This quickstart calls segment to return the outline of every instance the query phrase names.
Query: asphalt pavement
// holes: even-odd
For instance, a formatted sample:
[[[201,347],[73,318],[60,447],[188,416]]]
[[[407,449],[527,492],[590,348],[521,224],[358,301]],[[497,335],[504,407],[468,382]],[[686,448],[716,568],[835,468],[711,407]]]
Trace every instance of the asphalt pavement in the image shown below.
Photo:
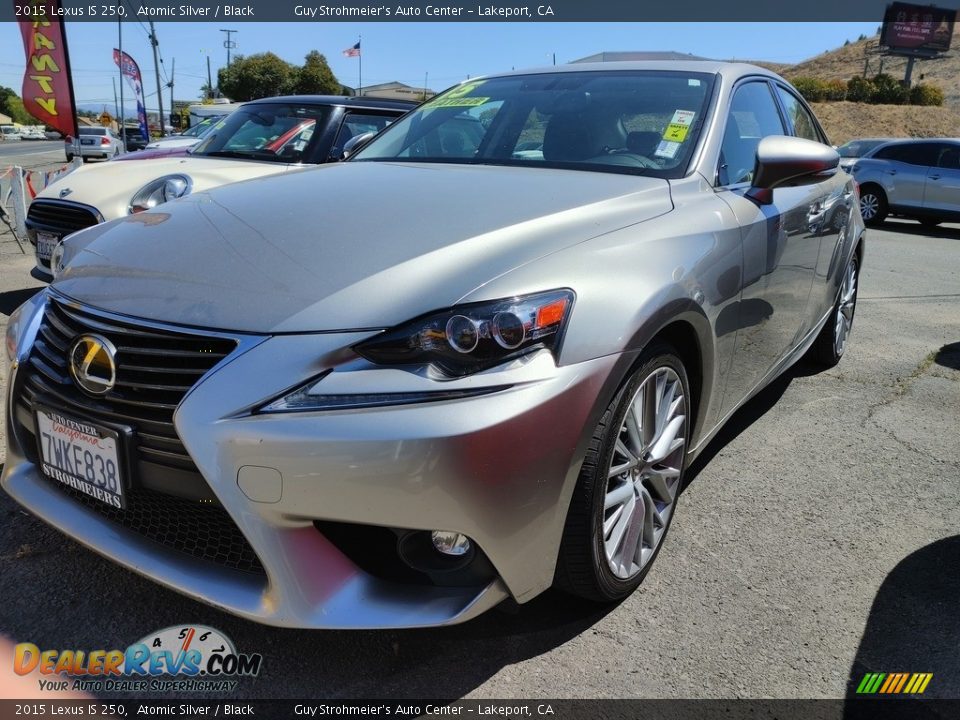
[[[933,672],[926,696],[960,697],[960,395],[960,225],[926,229],[913,222],[892,221],[869,235],[852,338],[841,365],[824,373],[800,363],[737,413],[692,469],[662,554],[640,590],[618,606],[600,609],[551,592],[522,607],[500,609],[457,627],[399,632],[311,632],[262,627],[179,596],[106,561],[33,518],[0,492],[0,634],[47,648],[122,648],[151,632],[171,625],[205,623],[226,632],[241,652],[263,653],[263,668],[258,678],[241,683],[233,698],[470,697],[837,698],[847,695],[865,672]],[[5,316],[41,284],[29,276],[30,259],[0,253],[0,315]]]

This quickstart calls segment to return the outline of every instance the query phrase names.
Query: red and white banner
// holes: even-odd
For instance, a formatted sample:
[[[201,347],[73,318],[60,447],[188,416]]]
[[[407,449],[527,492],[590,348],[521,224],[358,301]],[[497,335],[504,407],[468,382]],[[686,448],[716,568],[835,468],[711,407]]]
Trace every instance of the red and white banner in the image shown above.
[[[130,55],[115,48],[112,53],[115,64],[121,69],[121,74],[127,81],[134,93],[137,104],[138,120],[142,136],[145,140],[149,140],[150,136],[148,126],[148,122],[145,107],[145,101],[142,83],[142,78],[138,64]]]
[[[65,36],[59,12],[60,0],[34,0],[32,18],[18,21],[23,41],[26,64],[21,93],[25,109],[38,120],[56,129],[65,135],[76,136],[77,128],[73,94]]]

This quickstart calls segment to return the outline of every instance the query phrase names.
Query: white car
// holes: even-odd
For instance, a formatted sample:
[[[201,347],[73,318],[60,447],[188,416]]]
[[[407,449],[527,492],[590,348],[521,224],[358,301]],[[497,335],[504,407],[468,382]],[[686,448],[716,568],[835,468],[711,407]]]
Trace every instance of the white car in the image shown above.
[[[14,125],[2,125],[0,128],[0,140],[7,141],[18,141],[22,139],[20,131]]]
[[[111,129],[104,127],[79,127],[79,153],[73,137],[69,136],[64,139],[67,162],[72,161],[74,156],[79,154],[85,161],[89,158],[101,158],[108,159],[118,156],[124,152],[124,147],[120,138],[115,135]]]
[[[190,153],[150,159],[132,159],[79,168],[46,187],[29,206],[26,224],[31,242],[35,245],[37,269],[49,275],[53,251],[64,237],[85,228],[153,208],[160,203],[225,184],[279,173],[341,159],[346,141],[365,134],[371,136],[414,107],[414,103],[365,97],[291,96],[258,100],[245,104],[214,127]]]

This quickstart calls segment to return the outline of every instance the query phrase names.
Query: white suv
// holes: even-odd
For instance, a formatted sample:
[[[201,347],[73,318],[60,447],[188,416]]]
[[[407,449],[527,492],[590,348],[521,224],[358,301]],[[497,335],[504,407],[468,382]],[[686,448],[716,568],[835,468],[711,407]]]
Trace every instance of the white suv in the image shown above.
[[[80,149],[80,156],[85,160],[92,157],[106,158],[107,159],[118,156],[124,152],[123,145],[120,139],[109,128],[101,127],[81,127],[79,131]],[[77,147],[72,137],[68,136],[65,140],[65,150],[67,161],[72,161]]]

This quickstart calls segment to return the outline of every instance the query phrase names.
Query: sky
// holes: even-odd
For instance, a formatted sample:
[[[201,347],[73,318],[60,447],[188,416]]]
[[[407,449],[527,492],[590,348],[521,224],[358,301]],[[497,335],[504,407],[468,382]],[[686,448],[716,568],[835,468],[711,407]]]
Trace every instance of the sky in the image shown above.
[[[753,59],[784,63],[796,63],[842,45],[844,41],[875,33],[879,23],[412,23],[352,23],[340,22],[258,23],[235,23],[237,48],[231,53],[250,54],[271,51],[297,66],[313,48],[324,54],[339,82],[355,88],[360,81],[361,60],[344,57],[342,51],[361,39],[363,86],[395,81],[439,91],[471,76],[550,65],[555,57],[558,64],[604,51],[645,50],[670,50],[719,59]],[[222,23],[165,22],[155,24],[162,61],[161,82],[165,85],[175,62],[175,100],[199,100],[201,87],[206,81],[206,63],[209,55],[215,84],[217,69],[227,62]],[[66,22],[77,104],[101,104],[112,113],[114,105],[112,78],[119,77],[111,56],[118,37],[117,23]],[[156,110],[156,79],[146,24],[128,20],[123,27],[123,47],[141,66],[148,110]],[[0,22],[0,84],[20,93],[24,64],[21,36],[16,22]],[[163,103],[169,105],[169,89],[163,88]]]

